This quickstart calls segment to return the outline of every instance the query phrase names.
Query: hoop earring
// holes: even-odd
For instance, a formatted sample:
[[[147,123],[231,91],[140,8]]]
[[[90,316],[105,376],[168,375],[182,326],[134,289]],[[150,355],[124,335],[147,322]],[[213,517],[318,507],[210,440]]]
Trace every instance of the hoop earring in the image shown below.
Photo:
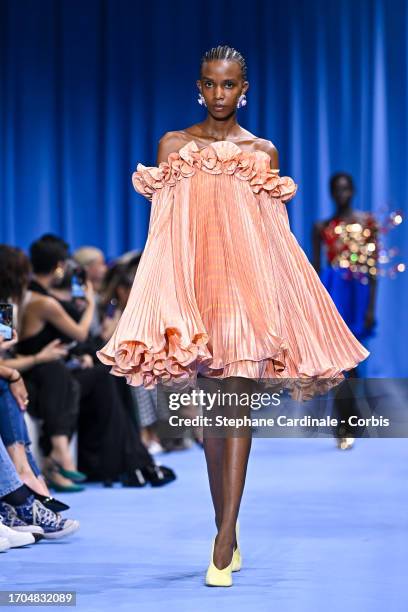
[[[205,100],[202,94],[200,92],[197,100],[200,105],[204,105],[205,107],[207,106],[205,102]]]
[[[239,99],[237,104],[237,108],[239,108],[243,107],[247,105],[247,101],[246,96],[245,94],[242,94]]]
[[[61,266],[57,266],[54,272],[54,276],[57,280],[61,280],[64,276],[64,268]]]

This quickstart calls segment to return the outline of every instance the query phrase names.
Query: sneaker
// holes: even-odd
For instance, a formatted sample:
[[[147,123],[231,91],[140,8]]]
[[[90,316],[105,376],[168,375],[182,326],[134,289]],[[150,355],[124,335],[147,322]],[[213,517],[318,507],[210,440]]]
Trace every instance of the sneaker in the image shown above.
[[[164,453],[164,448],[158,441],[154,440],[148,444],[147,449],[149,453],[149,454],[153,455],[157,454]]]
[[[4,538],[8,540],[11,548],[14,548],[24,546],[35,543],[35,539],[32,533],[26,532],[20,532],[12,529],[4,524],[3,525],[2,517],[0,517],[0,538]]]
[[[40,526],[28,524],[24,521],[20,519],[17,515],[15,508],[9,504],[5,502],[0,502],[0,515],[2,519],[3,524],[7,526],[15,531],[24,532],[29,532],[33,534],[43,534],[44,530]],[[27,501],[31,500],[31,503],[34,499],[34,497],[29,497]]]
[[[6,538],[0,537],[0,552],[4,552],[8,550],[10,548],[10,544],[8,539]]]
[[[60,514],[57,514],[45,507],[39,500],[35,499],[32,503],[29,502],[15,507],[18,518],[29,524],[40,526],[43,530],[43,537],[46,539],[59,539],[67,536],[75,532],[79,529],[79,521],[68,519],[63,519]]]

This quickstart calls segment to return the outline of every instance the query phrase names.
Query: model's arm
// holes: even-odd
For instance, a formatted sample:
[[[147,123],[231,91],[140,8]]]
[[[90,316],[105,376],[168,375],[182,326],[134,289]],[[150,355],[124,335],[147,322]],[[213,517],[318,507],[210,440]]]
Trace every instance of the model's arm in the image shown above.
[[[365,317],[365,327],[370,328],[374,322],[375,317],[375,313],[377,292],[377,278],[370,274],[368,275],[369,281],[369,301]],[[378,226],[376,222],[372,235],[372,239],[376,246],[376,250],[378,250]]]
[[[185,144],[180,133],[175,131],[165,133],[159,141],[157,155],[156,165],[158,165],[162,162],[166,162],[169,154],[177,151]]]
[[[370,275],[369,278],[369,286],[370,290],[369,297],[369,302],[366,313],[365,318],[365,327],[370,328],[374,322],[375,316],[375,307],[377,291],[377,279]]]
[[[321,236],[322,224],[318,222],[314,224],[313,229],[312,236],[313,258],[313,265],[317,273],[320,274],[321,249]]]

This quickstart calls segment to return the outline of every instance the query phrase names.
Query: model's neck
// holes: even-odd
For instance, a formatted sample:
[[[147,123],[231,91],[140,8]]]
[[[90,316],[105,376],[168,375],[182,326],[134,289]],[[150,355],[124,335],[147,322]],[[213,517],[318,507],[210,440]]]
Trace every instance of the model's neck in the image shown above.
[[[200,124],[203,131],[206,135],[217,140],[227,140],[238,135],[240,131],[240,127],[237,122],[235,111],[232,115],[225,119],[216,119],[210,115]]]
[[[337,217],[342,218],[346,218],[352,216],[353,212],[353,209],[350,202],[346,207],[342,207],[338,206],[337,209]]]

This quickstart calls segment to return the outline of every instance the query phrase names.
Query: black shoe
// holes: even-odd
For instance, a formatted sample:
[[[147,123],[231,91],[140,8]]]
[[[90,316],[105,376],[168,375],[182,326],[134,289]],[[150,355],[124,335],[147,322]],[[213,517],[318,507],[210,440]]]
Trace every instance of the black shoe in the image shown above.
[[[142,487],[146,485],[147,481],[144,476],[141,469],[137,468],[133,471],[125,473],[120,476],[120,481],[124,487]]]
[[[171,482],[176,479],[176,475],[172,469],[164,466],[155,465],[150,465],[143,468],[141,470],[144,477],[153,487],[157,487],[162,486]]]
[[[28,487],[36,499],[37,499],[47,508],[55,513],[64,511],[69,509],[70,506],[50,496],[45,496],[38,493],[34,491],[29,487]]]

